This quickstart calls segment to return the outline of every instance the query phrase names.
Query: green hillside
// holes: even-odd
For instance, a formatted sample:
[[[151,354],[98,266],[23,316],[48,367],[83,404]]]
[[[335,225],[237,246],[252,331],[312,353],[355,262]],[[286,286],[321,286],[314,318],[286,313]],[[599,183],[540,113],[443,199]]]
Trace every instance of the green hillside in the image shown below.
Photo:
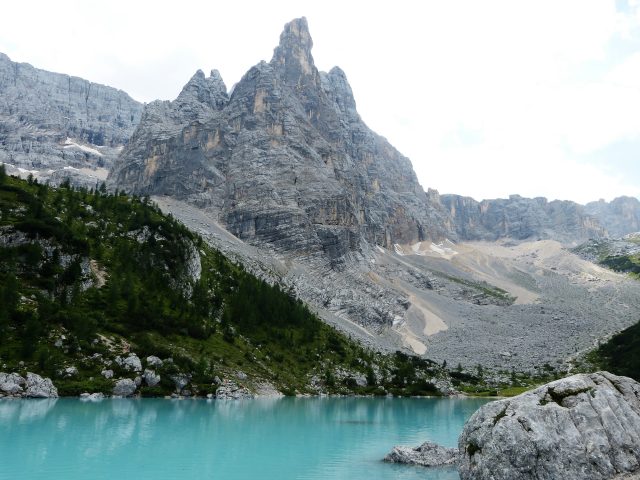
[[[446,374],[431,362],[401,354],[383,355],[369,350],[322,322],[289,293],[263,282],[230,261],[173,218],[165,216],[147,199],[107,193],[104,187],[91,191],[66,185],[56,188],[7,176],[0,165],[0,371],[33,371],[52,378],[62,394],[102,391],[110,394],[115,379],[134,375],[112,360],[133,351],[142,359],[149,355],[172,359],[157,369],[163,380],[157,387],[140,387],[143,395],[165,395],[176,389],[169,376],[184,372],[191,377],[190,390],[198,394],[215,393],[217,378],[230,378],[252,390],[265,380],[284,392],[433,394],[438,392],[430,381]],[[107,368],[115,372],[112,380],[100,373]]]

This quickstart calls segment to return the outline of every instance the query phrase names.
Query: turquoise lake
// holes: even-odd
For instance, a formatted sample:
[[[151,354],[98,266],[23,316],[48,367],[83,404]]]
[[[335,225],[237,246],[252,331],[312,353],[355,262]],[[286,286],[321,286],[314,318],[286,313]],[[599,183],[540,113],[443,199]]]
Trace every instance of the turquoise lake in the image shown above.
[[[148,479],[198,478],[209,479],[338,479],[361,480],[394,479],[458,479],[455,469],[427,469],[409,466],[385,464],[379,460],[396,444],[415,445],[428,440],[447,446],[456,446],[458,436],[466,419],[487,400],[463,399],[285,398],[230,401],[144,399],[109,399],[94,403],[71,399],[47,400],[0,400],[0,479],[42,479],[89,480],[123,478]]]

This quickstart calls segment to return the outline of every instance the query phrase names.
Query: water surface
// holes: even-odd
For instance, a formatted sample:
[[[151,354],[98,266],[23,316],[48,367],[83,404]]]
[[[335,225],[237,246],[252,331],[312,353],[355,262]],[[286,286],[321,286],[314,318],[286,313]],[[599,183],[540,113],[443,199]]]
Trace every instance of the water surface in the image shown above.
[[[76,399],[42,400],[0,400],[0,479],[57,479],[74,480],[126,478],[147,479],[194,478],[227,480],[240,479],[324,479],[374,480],[383,479],[458,479],[456,471],[452,468],[429,470],[417,467],[385,464],[379,460],[396,444],[417,445],[428,439],[446,446],[455,446],[464,421],[487,400],[463,399],[284,398],[237,401],[138,399],[109,399],[96,403],[82,402]]]

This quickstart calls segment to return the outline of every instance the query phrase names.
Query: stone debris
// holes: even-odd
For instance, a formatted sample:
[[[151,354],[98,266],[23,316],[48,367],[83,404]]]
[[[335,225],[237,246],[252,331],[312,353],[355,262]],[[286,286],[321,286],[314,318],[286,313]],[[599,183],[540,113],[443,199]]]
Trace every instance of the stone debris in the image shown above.
[[[216,399],[229,400],[248,399],[253,398],[253,394],[249,390],[244,387],[239,386],[234,382],[225,378],[220,386],[216,389]]]

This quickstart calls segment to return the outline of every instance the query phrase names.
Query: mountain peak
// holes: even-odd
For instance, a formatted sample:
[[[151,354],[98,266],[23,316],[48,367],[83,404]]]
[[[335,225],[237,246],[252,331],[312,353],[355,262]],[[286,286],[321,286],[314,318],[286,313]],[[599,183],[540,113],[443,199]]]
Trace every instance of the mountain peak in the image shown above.
[[[317,73],[311,53],[313,42],[308,27],[307,19],[304,17],[293,20],[285,25],[284,29],[280,36],[280,43],[274,50],[274,54],[271,61],[271,65],[284,71],[285,75],[285,82],[292,84],[297,83],[301,77],[306,76],[313,75]]]
[[[178,103],[183,104],[189,104],[196,103],[205,104],[212,108],[218,110],[224,107],[228,99],[226,88],[221,76],[217,70],[212,70],[209,78],[206,77],[203,71],[199,69],[191,78],[183,88],[177,99]]]

